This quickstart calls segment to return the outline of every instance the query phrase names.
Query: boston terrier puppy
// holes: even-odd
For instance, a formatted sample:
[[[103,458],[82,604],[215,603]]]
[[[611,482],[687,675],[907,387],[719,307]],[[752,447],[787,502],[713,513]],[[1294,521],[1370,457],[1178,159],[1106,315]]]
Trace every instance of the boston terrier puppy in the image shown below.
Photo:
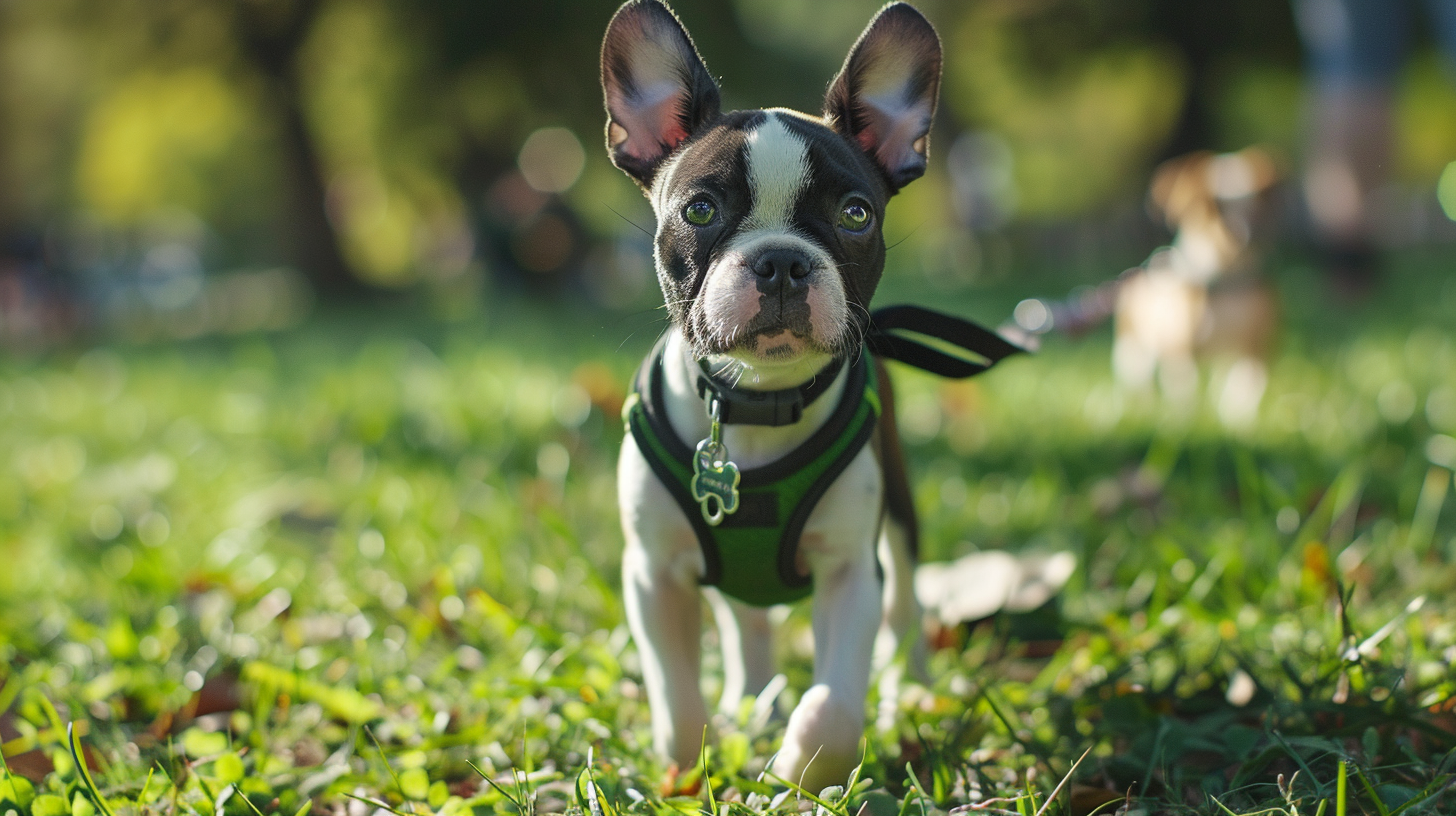
[[[641,657],[656,750],[683,768],[696,763],[710,717],[700,688],[701,596],[709,601],[724,653],[724,687],[718,710],[734,717],[743,698],[760,694],[775,674],[768,607],[813,593],[814,684],[799,697],[771,771],[812,791],[844,780],[859,758],[872,665],[887,665],[908,636],[911,670],[924,677],[919,613],[912,587],[916,531],[885,371],[862,348],[870,301],[885,265],[883,222],[889,197],[924,173],[941,69],[941,46],[932,25],[910,5],[892,2],[872,19],[832,81],[820,116],[779,108],[722,113],[718,87],[675,14],[657,0],[632,0],[620,8],[607,28],[601,56],[609,157],[648,195],[656,214],[655,263],[672,326],[641,370],[623,413],[629,428],[619,459],[619,501],[624,532],[623,581],[627,618]]]

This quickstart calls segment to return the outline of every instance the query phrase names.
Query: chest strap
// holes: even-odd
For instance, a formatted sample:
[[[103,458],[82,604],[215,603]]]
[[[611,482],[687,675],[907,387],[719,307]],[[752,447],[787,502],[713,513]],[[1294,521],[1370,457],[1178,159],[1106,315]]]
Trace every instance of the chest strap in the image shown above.
[[[860,354],[847,365],[844,393],[830,418],[809,439],[777,461],[741,472],[739,509],[716,527],[708,525],[691,493],[691,451],[668,424],[663,393],[663,339],[640,368],[623,415],[628,429],[648,464],[687,517],[694,530],[704,558],[705,572],[701,582],[745,603],[761,607],[800,600],[812,593],[812,577],[798,573],[798,543],[810,515],[831,484],[847,467],[873,434],[880,412],[878,382],[867,354]]]

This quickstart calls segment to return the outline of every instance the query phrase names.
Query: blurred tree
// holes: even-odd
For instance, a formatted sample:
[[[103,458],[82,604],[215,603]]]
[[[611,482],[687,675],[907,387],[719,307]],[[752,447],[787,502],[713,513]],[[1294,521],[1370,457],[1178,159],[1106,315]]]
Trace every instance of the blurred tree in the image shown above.
[[[350,296],[368,287],[459,277],[474,262],[543,266],[592,262],[592,251],[538,252],[544,236],[571,234],[572,242],[632,229],[615,212],[650,227],[641,198],[604,160],[597,62],[602,31],[619,0],[546,0],[514,3],[450,0],[0,0],[0,225],[94,218],[112,231],[140,233],[162,213],[188,212],[209,226],[228,263],[292,262],[329,296]],[[961,130],[987,131],[1004,148],[1021,217],[1068,219],[1140,199],[1150,165],[1165,155],[1201,147],[1233,148],[1256,138],[1296,143],[1300,57],[1287,3],[1264,0],[1125,0],[990,0],[980,3],[919,0],[945,40],[947,73],[936,140],[942,158]],[[825,85],[879,0],[736,0],[714,3],[680,0],[675,4],[723,88],[729,108],[779,104],[817,112]],[[547,126],[568,128],[586,150],[580,178],[565,190],[531,191],[517,168],[522,144]],[[915,187],[897,206],[916,210],[904,223],[939,224],[948,209],[944,180]],[[1440,157],[1448,127],[1435,113],[1410,117],[1423,167]]]
[[[297,57],[319,13],[321,0],[215,0],[231,8],[234,29],[243,54],[264,78],[268,99],[267,110],[278,120],[287,192],[288,230],[293,260],[327,297],[358,295],[361,291],[360,279],[345,260],[337,234],[329,218],[327,181],[324,167],[304,110]]]
[[[955,41],[947,64],[950,107],[972,125],[989,128],[1007,138],[1015,157],[1023,214],[1074,215],[1114,198],[1140,195],[1150,165],[1164,158],[1197,149],[1231,149],[1244,146],[1242,139],[1292,135],[1299,105],[1287,92],[1298,79],[1299,52],[1288,4],[1253,0],[1194,2],[1151,0],[1105,3],[1094,0],[1010,0],[965,7],[941,31]],[[1247,126],[1262,116],[1261,126]]]
[[[21,223],[36,224],[47,210],[53,211],[63,205],[66,168],[62,158],[67,148],[65,134],[77,127],[83,69],[80,64],[85,51],[71,34],[76,22],[62,14],[65,4],[60,0],[55,4],[0,2],[0,184],[0,233]]]
[[[1036,218],[1065,218],[1080,215],[1101,203],[1140,194],[1149,157],[1165,142],[1188,86],[1177,50],[1148,36],[1137,3],[1106,4],[1087,0],[1053,0],[1041,3],[984,4],[960,15],[943,35],[950,41],[945,104],[967,124],[999,134],[1011,146],[1020,214]]]
[[[1148,2],[1142,21],[1149,37],[1172,44],[1180,56],[1187,75],[1187,87],[1175,125],[1156,159],[1162,159],[1201,149],[1236,149],[1245,145],[1220,143],[1221,88],[1228,84],[1231,74],[1252,65],[1277,65],[1294,71],[1300,63],[1290,4],[1265,0],[1229,0],[1225,2]]]
[[[11,162],[5,160],[11,156],[16,137],[13,132],[13,119],[5,114],[11,106],[6,104],[6,100],[0,100],[0,242],[3,242],[7,228],[17,220],[16,210],[19,205],[17,200],[18,184],[11,171]],[[0,38],[8,34],[11,28],[10,18],[13,11],[8,4],[0,3]],[[0,87],[5,86],[10,72],[0,67]]]
[[[117,238],[143,234],[148,223],[178,215],[201,220],[231,237],[273,235],[276,154],[254,74],[241,65],[225,7],[200,0],[116,0],[100,5],[79,0],[55,0],[51,3],[0,3],[0,117],[6,124],[5,142],[0,144],[0,167],[14,180],[11,213],[29,228],[64,235],[70,225],[89,224],[83,231],[105,230]],[[247,254],[274,262],[266,240],[250,240]],[[91,251],[71,260],[84,266],[99,261]]]
[[[420,17],[382,0],[327,3],[299,57],[311,127],[324,158],[329,180],[330,212],[348,258],[358,272],[379,283],[402,285],[421,279],[438,281],[460,275],[470,261],[473,241],[454,170],[459,160],[461,131],[454,119],[453,77],[440,69],[435,46],[423,32]]]

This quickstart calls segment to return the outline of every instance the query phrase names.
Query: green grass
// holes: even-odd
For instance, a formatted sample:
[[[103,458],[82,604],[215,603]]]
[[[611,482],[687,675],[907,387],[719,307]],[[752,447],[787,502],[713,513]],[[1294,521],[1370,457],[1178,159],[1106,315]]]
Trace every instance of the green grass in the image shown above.
[[[673,776],[649,753],[645,699],[619,605],[614,470],[623,384],[656,330],[655,312],[624,318],[505,300],[465,325],[419,324],[379,314],[327,317],[289,333],[163,346],[105,347],[0,363],[0,738],[9,771],[0,771],[0,815],[285,814],[584,812],[588,814],[763,811],[780,785],[760,775],[783,720],[724,722],[705,767]],[[1290,324],[1258,425],[1232,437],[1204,413],[1179,419],[1152,399],[1118,396],[1109,378],[1106,335],[1050,346],[967,384],[896,372],[929,558],[947,558],[976,549],[1072,550],[1080,568],[1050,607],[947,635],[932,661],[933,684],[869,706],[893,712],[887,728],[869,727],[861,779],[815,806],[827,814],[931,814],[1000,797],[991,807],[1032,816],[1083,752],[1091,751],[1045,813],[1086,813],[1107,790],[1145,812],[1452,813],[1456,797],[1456,517],[1450,500],[1456,415],[1456,288],[1447,258],[1409,256],[1396,268],[1389,291],[1361,310],[1331,304],[1310,272],[1291,266],[1282,278]],[[879,301],[914,300],[997,321],[1025,294],[1057,294],[1067,281],[1054,276],[994,283],[951,296],[910,280],[891,284]],[[781,710],[806,686],[811,663],[806,604],[791,613],[778,646],[790,683]],[[66,736],[72,722],[92,773],[83,777]],[[1253,687],[1246,706],[1226,702],[1231,682]],[[705,683],[715,692],[717,656],[707,650]]]

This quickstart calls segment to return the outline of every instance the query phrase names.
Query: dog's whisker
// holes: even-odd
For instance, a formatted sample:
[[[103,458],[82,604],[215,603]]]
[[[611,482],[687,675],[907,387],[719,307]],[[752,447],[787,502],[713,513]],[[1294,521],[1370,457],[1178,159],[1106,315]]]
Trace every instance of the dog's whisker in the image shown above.
[[[603,203],[606,207],[624,221],[637,229],[650,238],[655,238],[654,234],[638,224],[614,208],[609,204]]]

